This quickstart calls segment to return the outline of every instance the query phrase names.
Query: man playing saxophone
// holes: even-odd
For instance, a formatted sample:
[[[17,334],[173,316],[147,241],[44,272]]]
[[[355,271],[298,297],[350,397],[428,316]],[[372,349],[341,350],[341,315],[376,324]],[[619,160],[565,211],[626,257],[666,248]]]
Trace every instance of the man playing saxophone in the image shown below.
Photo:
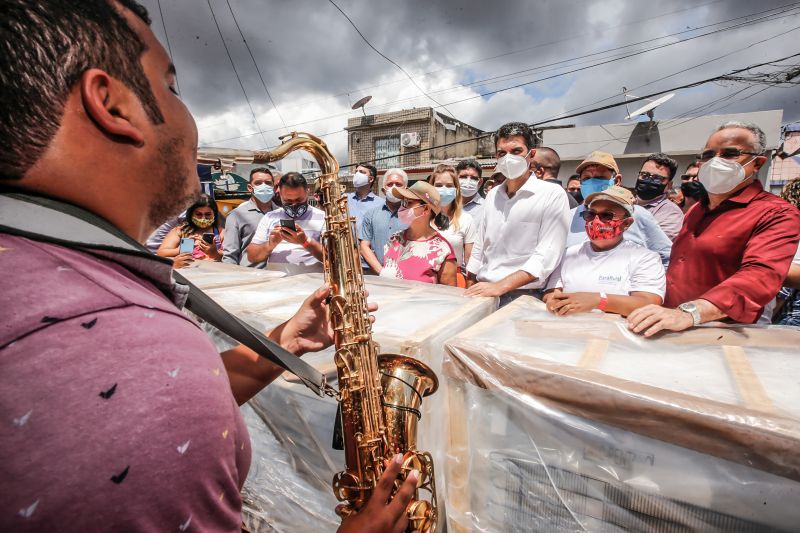
[[[149,28],[148,13],[134,0],[8,0],[2,4],[4,24],[0,34],[0,114],[3,123],[0,159],[0,267],[4,274],[0,279],[0,375],[0,408],[8,420],[0,436],[0,531],[90,531],[105,530],[240,531],[241,490],[250,464],[250,440],[238,406],[281,374],[281,369],[241,345],[220,355],[194,322],[180,311],[186,293],[174,285],[170,261],[132,251],[162,222],[188,205],[200,193],[195,168],[197,132],[194,120],[175,92],[175,68]],[[367,506],[343,521],[340,532],[405,531],[406,509],[415,490],[416,476],[412,471],[398,490],[394,487],[402,466],[394,459],[386,467]],[[291,319],[268,333],[269,337],[297,355],[327,347],[333,342],[328,303],[330,288],[322,288],[306,299]],[[21,203],[40,214],[35,230],[17,232],[6,214]],[[97,239],[107,237],[130,246],[96,246]],[[66,228],[58,222],[66,216],[83,221]],[[53,239],[55,230],[68,232],[65,238]]]

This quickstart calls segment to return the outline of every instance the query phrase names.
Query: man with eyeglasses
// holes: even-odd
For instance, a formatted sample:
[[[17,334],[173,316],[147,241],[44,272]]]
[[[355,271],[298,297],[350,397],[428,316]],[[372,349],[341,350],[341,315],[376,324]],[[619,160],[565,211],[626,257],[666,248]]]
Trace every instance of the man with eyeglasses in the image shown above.
[[[702,201],[687,213],[683,227],[675,241],[667,274],[667,289],[664,306],[650,305],[634,311],[628,318],[630,330],[649,337],[663,330],[680,331],[711,321],[724,320],[740,323],[755,323],[775,298],[788,271],[800,238],[800,212],[789,203],[765,191],[757,178],[757,173],[767,159],[765,155],[766,136],[757,125],[738,122],[727,122],[711,135],[698,159],[701,166],[697,177],[708,193],[708,199]]]
[[[612,186],[621,184],[622,177],[615,159],[610,153],[599,151],[594,151],[576,168],[576,172],[579,176],[581,194],[583,198],[588,198],[590,194],[603,191]],[[625,233],[623,238],[641,245],[648,249],[658,253],[665,267],[668,264],[672,245],[671,241],[660,227],[655,219],[644,207],[636,205],[634,209],[634,221],[632,225]],[[588,238],[584,226],[582,214],[587,208],[585,203],[571,210],[571,221],[566,245],[568,247],[585,242]]]
[[[596,310],[627,316],[636,309],[649,304],[660,304],[663,300],[665,289],[665,274],[659,255],[631,241],[623,241],[623,233],[633,225],[634,199],[630,192],[620,186],[614,186],[592,194],[585,200],[589,207],[581,213],[589,241],[568,248],[560,265],[549,278],[546,293],[544,297],[548,310],[560,316]]]
[[[533,159],[532,169],[535,176],[539,179],[552,182],[561,186],[558,177],[561,165],[561,160],[559,155],[554,149],[547,147],[540,147],[536,149]],[[567,194],[570,209],[577,207],[578,203],[573,195]]]
[[[674,240],[681,228],[683,221],[683,212],[679,206],[668,198],[668,193],[672,188],[672,182],[677,170],[677,162],[666,154],[659,152],[647,156],[639,172],[635,186],[636,198],[636,203],[649,211],[670,240]]]

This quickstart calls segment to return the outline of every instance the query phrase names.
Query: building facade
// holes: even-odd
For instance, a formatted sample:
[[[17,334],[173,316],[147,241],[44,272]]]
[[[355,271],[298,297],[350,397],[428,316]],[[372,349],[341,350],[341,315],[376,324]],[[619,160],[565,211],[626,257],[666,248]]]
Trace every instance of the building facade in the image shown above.
[[[490,157],[494,154],[491,137],[481,130],[445,115],[430,108],[416,108],[414,109],[350,118],[346,128],[348,132],[348,155],[350,164],[377,160],[374,165],[379,169],[399,167],[404,168],[429,165],[434,161],[446,160],[468,157]],[[455,142],[460,143],[450,146],[445,146]],[[430,150],[432,146],[441,147]]]

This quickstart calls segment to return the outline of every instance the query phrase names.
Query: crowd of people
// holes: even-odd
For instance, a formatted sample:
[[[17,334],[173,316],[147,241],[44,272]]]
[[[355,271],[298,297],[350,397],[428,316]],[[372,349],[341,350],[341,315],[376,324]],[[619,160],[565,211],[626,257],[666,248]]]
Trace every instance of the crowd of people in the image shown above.
[[[196,169],[198,135],[195,121],[177,94],[175,67],[152,31],[147,10],[134,0],[6,0],[0,36],[0,111],[3,117],[0,192],[3,329],[0,335],[0,405],[8,420],[0,439],[0,529],[12,531],[94,530],[241,530],[242,488],[251,464],[250,438],[239,406],[283,374],[283,369],[241,343],[220,353],[194,320],[182,311],[190,289],[175,282],[174,270],[198,261],[216,261],[295,273],[321,269],[324,216],[312,203],[305,177],[258,167],[249,175],[251,197],[222,221],[212,198],[201,195]],[[631,190],[624,188],[618,164],[610,154],[593,151],[575,170],[565,189],[556,183],[561,163],[555,150],[535,146],[533,132],[524,123],[508,123],[495,132],[496,168],[487,180],[476,160],[437,166],[428,180],[410,184],[402,168],[379,173],[370,163],[357,166],[349,199],[365,270],[373,275],[464,287],[464,295],[498,297],[502,306],[523,294],[541,298],[552,313],[561,316],[598,310],[626,315],[631,331],[647,336],[719,320],[740,323],[770,322],[799,325],[800,179],[787,184],[781,198],[764,190],[756,175],[766,161],[764,133],[755,124],[725,123],[712,133],[674,191],[677,163],[662,153],[647,157]],[[404,531],[418,472],[399,480],[401,455],[387,464],[365,509],[343,520],[340,532]],[[295,356],[324,349],[334,342],[328,310],[329,288],[321,287],[300,304],[295,316],[263,334]]]
[[[462,159],[454,165],[438,164],[426,181],[409,184],[407,172],[399,168],[386,169],[381,179],[375,165],[357,165],[348,202],[355,224],[365,274],[461,287],[467,296],[497,296],[501,306],[526,293],[544,300],[550,310],[559,315],[598,310],[629,316],[632,329],[651,335],[661,329],[681,330],[712,320],[727,319],[735,322],[795,324],[797,320],[798,219],[797,180],[786,185],[785,201],[763,190],[756,174],[766,160],[764,132],[756,125],[733,122],[720,125],[680,177],[680,187],[674,187],[679,164],[666,153],[653,153],[645,157],[632,188],[622,187],[622,172],[612,154],[594,150],[574,170],[563,189],[558,178],[562,163],[556,149],[535,146],[533,131],[524,123],[508,123],[495,132],[497,163],[491,178],[493,186],[484,196],[483,168],[475,159]],[[224,231],[213,224],[219,217],[204,199],[188,208],[181,223],[170,221],[152,236],[165,235],[157,254],[176,258],[176,269],[198,259],[280,270],[290,273],[321,271],[324,213],[309,204],[309,186],[302,174],[286,173],[275,188],[271,169],[256,168],[250,174],[252,198],[233,210]],[[194,238],[197,244],[190,253],[179,253],[180,238]],[[282,205],[272,204],[277,189]]]

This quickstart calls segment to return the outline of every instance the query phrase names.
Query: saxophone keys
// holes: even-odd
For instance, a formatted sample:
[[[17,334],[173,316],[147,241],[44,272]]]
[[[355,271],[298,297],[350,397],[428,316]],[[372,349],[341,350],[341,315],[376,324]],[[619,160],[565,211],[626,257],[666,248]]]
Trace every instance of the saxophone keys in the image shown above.
[[[409,521],[407,531],[418,531],[422,533],[433,533],[436,523],[436,513],[431,503],[425,500],[417,500],[410,503],[406,511]]]

